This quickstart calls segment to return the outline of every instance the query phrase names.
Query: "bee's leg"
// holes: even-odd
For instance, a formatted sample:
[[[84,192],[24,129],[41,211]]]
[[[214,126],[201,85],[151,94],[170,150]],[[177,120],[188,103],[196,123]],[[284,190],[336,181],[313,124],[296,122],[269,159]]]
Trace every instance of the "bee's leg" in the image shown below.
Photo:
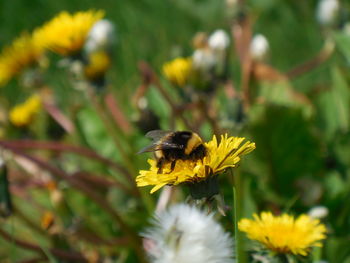
[[[176,164],[176,160],[175,160],[171,162],[171,167],[170,174],[174,169]]]
[[[158,169],[157,174],[162,174],[163,172],[162,170],[164,162],[165,162],[165,158],[162,158],[158,159],[157,163],[157,167]]]

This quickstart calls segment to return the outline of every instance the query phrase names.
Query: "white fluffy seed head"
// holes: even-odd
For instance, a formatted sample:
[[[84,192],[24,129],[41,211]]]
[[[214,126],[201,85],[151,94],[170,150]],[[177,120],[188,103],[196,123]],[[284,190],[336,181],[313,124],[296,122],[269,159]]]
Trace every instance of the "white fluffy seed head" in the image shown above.
[[[328,208],[324,206],[316,206],[312,208],[311,208],[308,213],[309,216],[316,219],[320,219],[324,218],[328,216],[329,212]]]
[[[218,30],[217,30],[213,33],[210,36],[208,42],[209,46],[214,50],[223,51],[227,49],[230,43],[230,39],[228,35],[224,30],[220,29]]]
[[[254,36],[251,42],[250,49],[251,55],[254,60],[264,60],[267,55],[269,51],[269,45],[268,41],[265,36],[261,34],[258,34]]]
[[[204,72],[206,72],[208,71],[216,65],[217,61],[216,57],[212,51],[212,50],[204,48],[200,48],[202,49],[196,49],[193,54],[192,58],[193,64],[194,69]]]
[[[185,204],[181,204],[172,207],[167,211],[161,213],[152,221],[154,226],[148,229],[143,235],[147,241],[147,252],[150,257],[152,263],[232,263],[233,245],[229,234],[224,232],[223,228],[215,221],[212,214],[208,215],[194,207]]]
[[[338,0],[320,0],[318,4],[316,13],[316,17],[319,23],[322,25],[328,26],[333,24],[337,17],[340,7]]]
[[[86,52],[90,53],[93,52],[100,50],[105,50],[109,48],[115,40],[115,27],[113,23],[106,19],[103,19],[96,22],[90,31],[87,40],[85,44],[85,48]]]

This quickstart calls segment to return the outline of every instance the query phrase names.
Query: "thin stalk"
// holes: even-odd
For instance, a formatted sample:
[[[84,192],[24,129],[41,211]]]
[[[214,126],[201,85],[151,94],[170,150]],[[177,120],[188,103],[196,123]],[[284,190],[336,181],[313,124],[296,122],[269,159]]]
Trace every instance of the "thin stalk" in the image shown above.
[[[101,104],[95,96],[91,92],[90,98],[95,108],[97,113],[105,126],[106,129],[111,136],[116,146],[120,153],[124,163],[128,170],[130,175],[134,174],[137,175],[138,171],[133,164],[131,160],[130,153],[128,154],[123,147],[119,139],[122,138],[121,131],[114,128],[113,121],[110,120]],[[144,203],[146,209],[148,213],[152,213],[154,209],[154,204],[152,200],[149,195],[140,190],[136,186],[136,190],[140,192],[139,193],[142,198],[141,199]],[[134,185],[136,185],[135,181],[133,177],[131,177],[132,183]]]
[[[182,110],[179,109],[178,104],[174,102],[172,98],[164,88],[161,84],[157,76],[153,70],[150,65],[144,62],[143,64],[142,62],[143,71],[147,72],[147,82],[146,80],[144,81],[146,85],[152,84],[157,88],[161,95],[162,95],[169,105],[175,117],[179,117],[182,120],[186,127],[190,128],[189,129],[198,133],[199,132],[198,127],[195,126],[190,123],[185,117]]]
[[[245,16],[232,26],[233,39],[235,40],[235,48],[237,53],[240,60],[241,70],[241,90],[242,92],[243,106],[246,113],[249,110],[251,102],[251,96],[250,85],[252,64],[252,60],[249,48],[251,41],[252,30],[251,29],[251,22],[249,17]],[[240,1],[241,8],[245,8],[245,0]]]
[[[214,118],[210,115],[209,110],[210,106],[208,102],[202,99],[199,103],[199,105],[201,112],[208,121],[210,124],[213,130],[214,134],[218,136],[219,135],[221,134],[221,131],[217,122],[215,118]]]
[[[120,128],[123,133],[126,134],[130,134],[132,131],[132,126],[131,124],[125,116],[119,106],[116,99],[115,98],[112,93],[108,93],[104,98],[104,101],[106,106],[106,110],[114,121],[113,123],[116,128]]]
[[[36,257],[29,259],[22,260],[17,263],[35,263],[40,262],[38,263],[47,262],[48,260],[47,258],[43,256],[38,256],[40,257]]]
[[[240,260],[240,244],[238,236],[238,221],[237,196],[235,186],[233,186],[233,202],[234,210],[233,208],[234,216],[234,224],[235,242],[235,248],[236,262],[238,263],[242,262]]]
[[[246,263],[247,261],[246,255],[244,251],[244,239],[241,232],[238,229],[238,222],[241,217],[242,217],[242,202],[243,198],[242,193],[242,185],[240,173],[236,168],[236,172],[234,177],[234,181],[235,183],[233,189],[234,207],[235,235],[236,245],[235,243],[236,253],[237,263]],[[233,175],[232,167],[230,170],[232,175]]]
[[[94,94],[90,93],[89,95],[91,102],[104,125],[109,135],[110,135],[119,151],[123,161],[125,165],[131,174],[136,174],[137,171],[131,161],[128,154],[127,153],[122,145],[120,141],[121,136],[116,132],[120,133],[115,129],[114,128],[112,123],[106,115],[104,110],[102,106],[98,100],[94,95]]]
[[[312,251],[312,262],[320,262],[322,258],[322,248],[320,247],[314,247]]]
[[[158,79],[156,77],[154,81],[155,86],[159,91],[168,103],[170,106],[174,115],[182,120],[186,127],[187,127],[191,130],[198,132],[198,128],[192,125],[191,124],[185,117],[183,114],[183,112],[179,110],[177,105],[176,104],[172,99],[167,92],[160,83]]]
[[[47,235],[46,234],[46,232],[39,226],[24,214],[19,208],[15,206],[14,209],[14,214],[19,220],[23,221],[26,225],[39,234],[43,236]]]
[[[314,57],[304,62],[292,69],[287,72],[286,74],[289,79],[292,79],[309,72],[313,70],[319,66],[323,65],[323,63],[329,59],[333,53],[335,48],[335,43],[331,40],[326,40],[324,46],[320,52]]]
[[[99,154],[87,148],[83,147],[56,142],[48,141],[21,140],[12,140],[10,141],[0,140],[0,144],[5,144],[12,148],[22,149],[20,150],[30,149],[37,150],[35,149],[48,150],[62,152],[66,152],[73,153],[89,158],[107,165],[125,176],[125,178],[134,184],[134,180],[131,175],[124,167],[113,161],[109,159],[99,155]]]
[[[44,251],[40,246],[26,241],[20,240],[11,235],[5,231],[1,229],[0,230],[0,236],[5,240],[11,243],[14,243],[15,245],[28,250],[35,251],[43,255],[43,257],[47,258]],[[81,254],[79,252],[71,251],[67,251],[59,249],[54,248],[50,248],[49,250],[51,254],[58,258],[65,260],[69,260],[72,262],[88,262],[86,258]]]

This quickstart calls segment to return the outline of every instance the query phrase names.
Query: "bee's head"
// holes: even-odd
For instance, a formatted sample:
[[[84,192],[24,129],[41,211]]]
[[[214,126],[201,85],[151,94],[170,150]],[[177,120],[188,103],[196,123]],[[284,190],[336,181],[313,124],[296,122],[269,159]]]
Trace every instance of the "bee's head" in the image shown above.
[[[191,136],[188,141],[185,150],[185,154],[189,154],[200,145],[202,144],[202,140],[197,133],[191,133]]]

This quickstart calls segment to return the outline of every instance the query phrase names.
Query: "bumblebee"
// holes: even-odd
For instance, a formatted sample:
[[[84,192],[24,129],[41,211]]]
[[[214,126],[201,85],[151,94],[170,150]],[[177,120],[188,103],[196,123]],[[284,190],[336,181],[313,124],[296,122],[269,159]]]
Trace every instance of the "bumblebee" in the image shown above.
[[[150,152],[154,152],[155,157],[157,161],[158,173],[162,173],[163,165],[167,163],[171,163],[171,170],[170,172],[174,170],[175,166],[177,160],[196,160],[203,159],[206,154],[207,150],[198,134],[190,131],[172,131],[154,130],[147,133],[146,137],[153,139],[153,143],[139,151],[139,153]]]

